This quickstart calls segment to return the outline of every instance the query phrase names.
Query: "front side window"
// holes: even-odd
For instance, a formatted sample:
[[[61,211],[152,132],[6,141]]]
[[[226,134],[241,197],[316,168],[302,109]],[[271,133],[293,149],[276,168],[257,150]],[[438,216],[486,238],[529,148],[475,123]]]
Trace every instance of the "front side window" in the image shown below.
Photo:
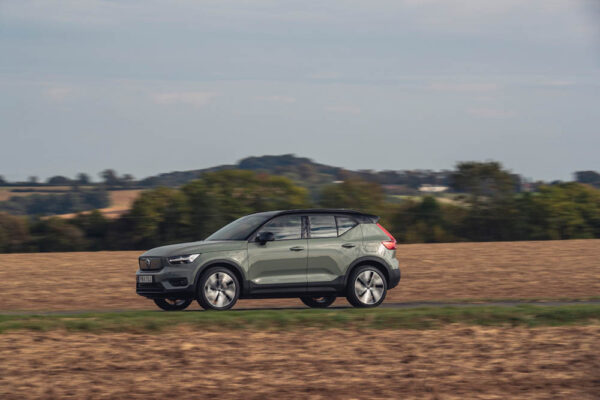
[[[261,213],[257,214],[249,215],[238,219],[225,226],[209,236],[206,240],[210,241],[225,240],[246,240],[253,231],[271,216],[269,213]]]
[[[354,227],[358,224],[354,219],[347,217],[342,216],[338,216],[337,219],[337,223],[338,235],[340,236],[348,231]]]
[[[273,233],[275,240],[279,240],[302,239],[302,221],[301,216],[288,215],[277,217],[267,223],[259,229],[258,234],[262,232],[269,232]]]
[[[337,231],[335,217],[331,215],[313,215],[309,216],[310,234],[310,238],[332,238],[337,237]]]

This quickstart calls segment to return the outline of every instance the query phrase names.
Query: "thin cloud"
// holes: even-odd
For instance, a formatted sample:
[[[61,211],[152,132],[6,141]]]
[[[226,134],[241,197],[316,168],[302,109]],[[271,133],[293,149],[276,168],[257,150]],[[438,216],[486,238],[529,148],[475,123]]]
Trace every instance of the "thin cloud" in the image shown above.
[[[292,103],[296,102],[296,98],[288,96],[280,95],[273,95],[269,96],[259,96],[255,97],[256,100],[280,103]]]
[[[48,99],[54,102],[61,102],[65,100],[73,95],[74,91],[72,87],[64,86],[52,86],[47,88],[43,91],[43,95]]]
[[[216,93],[210,92],[166,92],[164,93],[156,93],[152,95],[153,101],[157,104],[165,105],[180,104],[190,105],[197,108],[201,108],[209,104],[212,99],[216,97]]]
[[[514,117],[517,114],[513,111],[503,109],[493,108],[471,108],[466,111],[470,115],[480,118],[502,119]]]
[[[499,86],[495,83],[433,83],[429,85],[429,89],[431,90],[449,92],[489,92],[498,90]]]
[[[330,106],[325,109],[328,111],[338,113],[348,114],[352,114],[356,115],[361,113],[361,109],[359,107],[351,105],[337,105],[333,106]]]
[[[542,86],[560,88],[570,87],[575,85],[576,83],[575,81],[569,80],[551,80],[542,83]]]

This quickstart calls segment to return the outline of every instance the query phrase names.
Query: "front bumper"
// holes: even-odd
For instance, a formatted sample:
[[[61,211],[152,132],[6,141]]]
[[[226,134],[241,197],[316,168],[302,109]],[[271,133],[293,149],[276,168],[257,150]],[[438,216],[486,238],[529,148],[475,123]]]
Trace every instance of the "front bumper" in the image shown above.
[[[191,299],[196,298],[193,268],[189,268],[184,266],[166,267],[158,271],[152,271],[138,270],[136,274],[136,293],[141,296],[154,299],[159,298],[182,298]],[[139,283],[138,276],[153,276],[153,283]]]

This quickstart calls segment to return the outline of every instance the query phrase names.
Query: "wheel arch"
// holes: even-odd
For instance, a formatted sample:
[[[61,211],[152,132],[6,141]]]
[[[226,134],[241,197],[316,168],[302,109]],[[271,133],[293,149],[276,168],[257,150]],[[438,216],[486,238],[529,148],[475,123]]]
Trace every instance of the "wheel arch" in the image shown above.
[[[197,291],[197,286],[200,278],[205,271],[209,268],[214,267],[223,267],[228,269],[232,271],[235,275],[240,285],[240,294],[244,293],[247,287],[245,277],[243,270],[239,265],[234,262],[230,260],[224,259],[215,259],[207,262],[201,266],[196,274],[194,282],[194,286]]]
[[[381,271],[385,278],[387,286],[389,286],[390,282],[391,275],[390,268],[385,260],[379,257],[373,256],[366,256],[358,259],[353,262],[348,268],[344,277],[344,288],[347,288],[349,279],[354,270],[362,266],[367,265],[372,266],[376,268]]]

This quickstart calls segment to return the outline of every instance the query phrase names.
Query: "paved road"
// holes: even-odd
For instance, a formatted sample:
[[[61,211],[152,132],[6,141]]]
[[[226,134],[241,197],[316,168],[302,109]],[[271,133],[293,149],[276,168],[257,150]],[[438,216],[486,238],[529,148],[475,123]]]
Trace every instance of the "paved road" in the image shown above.
[[[411,302],[389,303],[385,302],[378,308],[406,308],[406,309],[422,307],[473,307],[496,306],[503,306],[508,307],[524,305],[549,306],[579,305],[590,304],[600,305],[600,300],[583,300],[579,301],[504,301],[482,302]],[[280,307],[258,308],[254,307],[250,308],[246,307],[238,307],[234,309],[240,311],[247,310],[269,309],[273,310],[288,309],[304,309],[308,307],[301,306],[293,307]],[[331,309],[342,309],[353,308],[349,305],[344,305],[342,306],[338,306],[328,307]]]
[[[378,308],[393,308],[406,309],[422,307],[480,307],[491,306],[512,307],[524,305],[547,306],[586,305],[600,305],[600,300],[582,300],[580,301],[508,301],[476,302],[418,302],[384,303]],[[89,313],[122,313],[134,311],[149,311],[164,312],[157,309],[155,310],[74,310],[52,311],[0,311],[0,315],[73,315]],[[246,307],[235,307],[231,312],[241,312],[251,310],[293,310],[308,309],[304,306]],[[328,307],[331,309],[348,309],[353,308],[349,305]],[[187,312],[201,312],[202,310],[196,309],[184,311]]]

